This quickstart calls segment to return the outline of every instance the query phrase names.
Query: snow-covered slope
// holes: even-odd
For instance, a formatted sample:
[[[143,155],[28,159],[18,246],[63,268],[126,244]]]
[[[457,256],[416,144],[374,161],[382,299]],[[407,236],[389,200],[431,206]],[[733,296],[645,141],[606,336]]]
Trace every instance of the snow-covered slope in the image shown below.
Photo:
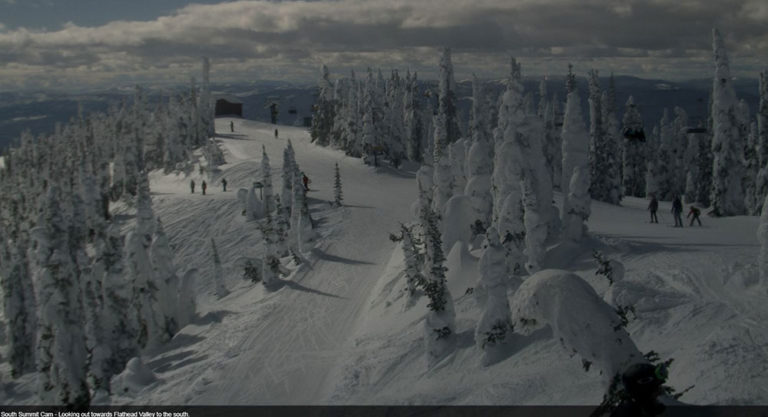
[[[220,167],[205,196],[190,193],[189,181],[194,178],[198,186],[204,178],[194,176],[152,176],[155,211],[164,222],[180,268],[199,268],[201,318],[178,334],[169,346],[145,360],[160,380],[135,396],[119,398],[119,402],[159,404],[291,404],[324,402],[327,385],[326,376],[339,360],[348,355],[346,342],[358,318],[362,316],[368,295],[382,273],[394,247],[387,234],[409,219],[409,207],[415,196],[411,173],[378,171],[338,152],[309,144],[309,136],[305,129],[279,126],[279,139],[274,138],[274,125],[235,119],[235,133],[224,134],[220,139],[228,164]],[[246,222],[236,197],[237,189],[260,179],[259,166],[262,144],[270,157],[275,188],[279,190],[282,155],[287,139],[291,139],[299,166],[310,179],[310,208],[323,236],[308,256],[308,262],[292,275],[288,284],[275,293],[265,293],[260,285],[241,280],[240,258],[261,256],[261,237],[254,222]],[[225,269],[226,283],[232,293],[220,301],[215,298],[209,240],[215,238]],[[339,163],[342,178],[345,208],[331,208],[329,202],[333,200],[333,170],[335,161]],[[230,119],[218,119],[220,131],[228,131]],[[228,180],[228,192],[222,192],[221,177]]]
[[[275,139],[272,125],[235,120],[235,133],[220,137],[229,165],[222,166],[207,196],[189,194],[188,177],[153,176],[155,210],[165,222],[181,269],[199,268],[201,318],[181,332],[170,345],[144,360],[159,378],[140,393],[120,398],[116,402],[167,404],[322,404],[597,404],[603,396],[608,378],[595,367],[585,372],[581,359],[545,329],[526,337],[512,336],[507,359],[484,368],[474,338],[474,326],[481,314],[477,294],[464,294],[477,281],[476,258],[457,252],[448,259],[450,291],[457,297],[457,351],[430,371],[423,355],[422,322],[426,309],[426,299],[406,309],[401,249],[386,238],[403,222],[411,221],[409,208],[417,190],[412,174],[382,169],[378,171],[338,152],[312,145],[305,130],[279,126],[280,139]],[[594,202],[589,226],[594,238],[579,246],[551,247],[544,266],[575,271],[608,301],[635,305],[638,314],[627,329],[641,351],[655,350],[664,358],[674,358],[670,383],[681,390],[695,384],[682,400],[693,403],[768,403],[768,334],[765,295],[754,290],[757,217],[704,218],[704,227],[672,229],[667,205],[661,205],[662,224],[647,223],[646,201],[629,198],[619,207]],[[238,260],[244,256],[258,256],[262,249],[256,226],[244,220],[234,194],[257,179],[262,143],[269,154],[277,182],[286,138],[292,139],[300,167],[311,179],[311,206],[323,236],[304,267],[290,277],[291,283],[275,293],[266,294],[260,286],[242,280]],[[609,287],[605,278],[594,275],[593,248],[625,264],[626,278]],[[216,238],[231,294],[220,301],[213,296],[212,263],[207,241]],[[346,207],[331,209],[334,161],[340,164]],[[230,191],[222,192],[218,179],[227,177]],[[216,121],[228,129],[229,118]],[[510,282],[510,298],[518,282]]]
[[[480,316],[482,291],[466,292],[477,283],[478,251],[452,250],[448,256],[448,286],[456,301],[456,351],[428,370],[422,337],[427,300],[423,298],[412,305],[406,304],[403,253],[387,236],[412,219],[410,207],[417,194],[414,173],[367,166],[334,150],[315,147],[304,129],[281,126],[276,140],[273,125],[237,119],[217,119],[219,140],[228,162],[210,178],[194,174],[151,174],[154,210],[163,223],[174,250],[179,273],[197,268],[198,318],[178,333],[170,343],[146,354],[134,367],[139,379],[123,374],[128,391],[115,393],[111,402],[121,404],[598,404],[609,381],[596,364],[585,372],[581,356],[565,346],[551,329],[540,329],[527,336],[516,334],[509,337],[505,358],[489,366],[482,366],[480,349],[474,342],[475,325]],[[768,304],[756,285],[757,217],[703,218],[704,227],[671,228],[670,203],[661,203],[661,224],[648,224],[645,200],[628,198],[620,207],[593,202],[589,226],[592,237],[580,245],[570,244],[550,247],[542,267],[570,270],[583,278],[605,301],[636,306],[637,316],[626,329],[640,351],[656,350],[662,358],[674,358],[669,383],[680,390],[695,385],[681,400],[698,404],[767,404],[768,396]],[[271,294],[242,277],[243,257],[260,257],[264,247],[255,223],[242,216],[236,191],[261,179],[259,170],[262,144],[270,156],[275,190],[279,189],[283,148],[290,137],[301,169],[311,178],[310,208],[322,235],[313,250],[305,254],[307,261],[290,275],[285,286]],[[605,278],[594,275],[597,266],[590,255],[596,249],[625,265],[625,278],[610,286]],[[32,374],[5,387],[11,403],[34,403]],[[216,299],[210,238],[215,238],[230,295]],[[346,206],[333,209],[333,166],[339,162]],[[509,281],[508,292],[510,302],[520,281]],[[199,193],[203,178],[210,182],[206,197]],[[199,185],[194,195],[189,188],[191,178]],[[221,178],[228,180],[228,192],[222,191]],[[604,343],[594,338],[580,347]],[[235,122],[235,133],[228,132],[231,120]]]
[[[544,267],[568,269],[583,277],[606,301],[635,306],[638,315],[626,328],[642,353],[654,350],[663,358],[674,358],[669,383],[679,391],[695,385],[681,400],[697,404],[768,404],[768,330],[764,324],[768,318],[765,295],[755,287],[757,243],[755,236],[757,217],[703,218],[704,226],[678,229],[663,223],[672,221],[671,216],[662,214],[662,224],[648,224],[645,200],[628,198],[621,207],[593,202],[589,227],[594,237],[580,246],[568,245],[551,248]],[[428,371],[421,339],[425,300],[410,309],[405,304],[402,254],[396,252],[370,301],[365,324],[357,329],[354,344],[362,350],[343,365],[332,400],[339,403],[472,404],[599,404],[610,379],[595,366],[585,372],[581,357],[547,328],[526,337],[515,335],[509,342],[507,359],[488,367],[481,366],[481,352],[472,339],[473,329],[482,312],[478,305],[478,296],[456,291],[458,350],[440,365]],[[595,275],[597,264],[590,258],[594,248],[625,264],[625,278],[609,287],[607,279]],[[476,275],[453,277],[464,282],[476,282]],[[612,341],[593,339],[595,350]],[[661,213],[670,212],[670,203],[661,203]],[[581,310],[568,312],[578,319],[587,312]],[[512,292],[519,282],[509,282],[510,301]]]

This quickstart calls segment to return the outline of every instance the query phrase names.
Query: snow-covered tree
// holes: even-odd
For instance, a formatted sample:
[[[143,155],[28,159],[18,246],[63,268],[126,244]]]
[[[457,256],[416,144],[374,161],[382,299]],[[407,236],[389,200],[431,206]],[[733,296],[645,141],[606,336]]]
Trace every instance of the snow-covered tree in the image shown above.
[[[754,121],[750,126],[744,154],[746,164],[745,167],[745,175],[743,183],[745,195],[745,205],[749,215],[756,215],[761,212],[756,209],[759,205],[757,200],[758,196],[756,184],[759,170],[757,152],[757,140],[758,136],[757,125]]]
[[[439,117],[436,122],[441,124],[444,137],[444,142],[441,137],[441,145],[446,146],[458,140],[461,136],[456,104],[457,99],[456,92],[456,86],[451,58],[451,52],[450,48],[444,48],[440,60],[440,66],[438,106],[438,113]],[[442,149],[436,149],[437,155],[442,155]]]
[[[381,122],[381,113],[376,96],[376,85],[371,68],[368,68],[368,76],[365,83],[362,100],[362,120],[361,137],[364,159],[368,164],[378,165],[377,153],[381,147],[381,139],[379,135],[379,125]]]
[[[415,72],[412,76],[409,73],[406,77],[406,82],[404,100],[404,125],[405,129],[404,138],[406,150],[406,154],[409,160],[421,162],[425,151],[423,144],[424,130],[424,125],[422,119],[422,107],[419,95],[417,76]]]
[[[498,238],[498,232],[493,228],[489,228],[483,245],[484,250],[479,263],[480,278],[476,290],[481,289],[486,295],[484,302],[484,311],[475,329],[475,342],[483,351],[482,364],[487,366],[496,362],[500,357],[500,348],[505,342],[506,337],[512,330],[509,302],[507,298],[505,250]]]
[[[756,194],[755,199],[757,203],[755,209],[758,213],[762,208],[762,203],[765,197],[768,196],[768,71],[764,71],[760,73],[759,82],[759,105],[756,117],[757,119],[757,133],[756,148],[759,170],[756,182]]]
[[[292,239],[296,253],[308,250],[308,244],[315,240],[316,234],[313,228],[313,222],[310,215],[306,193],[307,192],[303,185],[301,173],[298,170],[294,172],[292,209],[291,216],[291,223]]]
[[[630,96],[626,104],[623,122],[624,144],[622,158],[622,184],[624,191],[624,195],[638,197],[643,197],[645,194],[646,152],[642,118],[632,96]]]
[[[132,304],[138,317],[139,328],[138,343],[141,348],[149,348],[154,347],[168,340],[170,335],[166,332],[166,318],[163,313],[158,295],[160,287],[153,271],[149,252],[156,223],[153,212],[148,182],[145,173],[139,186],[137,208],[137,219],[135,229],[129,233],[126,239],[126,260],[128,267],[128,275],[133,284]]]
[[[2,262],[0,266],[0,284],[2,288],[3,301],[2,303],[4,316],[8,323],[7,333],[8,347],[8,361],[11,367],[11,375],[15,378],[35,369],[35,350],[36,314],[30,307],[35,305],[34,294],[25,287],[31,286],[31,280],[26,250],[26,246],[21,239],[14,241],[10,239],[3,238],[4,231],[8,228],[3,223],[3,231],[0,231],[0,258]]]
[[[737,101],[731,81],[729,63],[723,41],[717,29],[713,29],[713,50],[715,66],[715,74],[713,84],[713,103],[712,107],[713,129],[712,145],[713,161],[713,178],[711,200],[713,211],[718,215],[726,216],[744,214],[745,210],[742,183],[744,172],[743,162],[744,138],[740,137]]]
[[[87,407],[90,402],[90,394],[87,384],[86,364],[87,354],[83,324],[85,320],[82,303],[82,294],[80,284],[75,278],[79,276],[79,272],[70,255],[67,227],[69,219],[64,218],[60,203],[62,199],[61,190],[58,185],[51,185],[48,190],[44,207],[38,226],[33,232],[37,245],[35,282],[38,289],[38,308],[39,328],[37,340],[38,358],[38,392],[43,403],[82,407]]]
[[[565,187],[562,192],[566,193],[563,205],[562,219],[564,238],[571,240],[578,240],[582,238],[584,232],[586,220],[589,216],[590,195],[589,194],[590,176],[589,165],[589,137],[581,113],[579,94],[576,88],[575,77],[570,71],[567,80],[567,89],[568,93],[562,133],[563,143],[563,177],[562,184],[568,184],[567,193]]]
[[[155,276],[155,284],[158,290],[157,296],[165,319],[165,332],[170,336],[174,335],[180,328],[178,291],[180,284],[174,263],[174,256],[167,236],[161,221],[158,217],[156,224],[150,250],[150,256]]]
[[[312,141],[320,145],[327,146],[330,142],[332,129],[336,111],[336,104],[333,98],[333,86],[330,81],[328,69],[326,65],[321,65],[321,75],[318,88],[318,97],[316,103],[313,107],[312,125],[310,129]]]
[[[424,255],[421,251],[421,242],[414,232],[414,226],[408,226],[401,224],[399,235],[391,235],[390,239],[394,241],[401,241],[405,262],[406,289],[410,298],[411,303],[415,298],[419,287],[425,285],[424,268]]]
[[[337,162],[335,163],[334,170],[334,204],[338,207],[342,206],[343,198],[342,185],[339,167]]]
[[[619,204],[622,196],[621,187],[621,160],[620,145],[622,140],[619,123],[616,114],[616,110],[615,85],[612,73],[609,82],[609,86],[607,90],[603,92],[601,101],[602,117],[602,122],[604,137],[606,171],[603,175],[606,188],[606,202],[613,204]]]
[[[293,190],[292,191],[293,183],[293,175],[296,168],[295,153],[290,140],[290,138],[283,152],[283,161],[281,178],[282,180],[282,187],[280,196],[285,213],[289,213],[291,212],[291,205]]]
[[[222,265],[214,238],[211,238],[211,246],[213,261],[213,265],[214,269],[213,274],[213,278],[215,285],[215,292],[218,299],[221,299],[227,296],[229,292],[224,281],[224,277]]]
[[[603,94],[600,84],[597,71],[593,69],[589,74],[589,93],[588,97],[589,111],[590,157],[591,181],[590,192],[593,198],[599,201],[608,202],[612,202],[611,192],[613,179],[608,176],[610,169],[609,140],[606,134],[603,115]]]
[[[705,140],[700,134],[693,132],[687,134],[687,146],[684,153],[684,159],[683,166],[686,172],[684,193],[686,203],[695,203],[698,201],[700,184],[706,180],[701,176],[700,164],[700,154],[701,142]]]
[[[274,209],[274,203],[272,179],[271,168],[268,155],[263,144],[262,149],[261,172],[263,188],[262,190],[263,194],[263,199],[262,204],[265,215],[270,215]]]
[[[453,335],[455,327],[455,313],[452,297],[446,284],[446,276],[445,257],[441,238],[440,217],[431,207],[427,199],[420,209],[420,220],[424,234],[425,256],[425,274],[426,278],[421,288],[430,301],[428,305],[429,311],[426,316],[424,328],[425,332],[425,343],[428,361],[430,368],[452,348]]]
[[[95,345],[96,348],[104,347],[104,351],[95,350],[91,368],[95,381],[95,388],[109,389],[109,381],[112,376],[122,371],[129,360],[137,355],[139,351],[138,341],[139,327],[137,315],[133,313],[132,296],[132,283],[128,281],[124,262],[124,240],[117,225],[113,224],[108,227],[97,243],[97,255],[94,260],[94,265],[92,269],[100,281],[102,294],[103,305],[101,317],[104,333],[105,345]]]

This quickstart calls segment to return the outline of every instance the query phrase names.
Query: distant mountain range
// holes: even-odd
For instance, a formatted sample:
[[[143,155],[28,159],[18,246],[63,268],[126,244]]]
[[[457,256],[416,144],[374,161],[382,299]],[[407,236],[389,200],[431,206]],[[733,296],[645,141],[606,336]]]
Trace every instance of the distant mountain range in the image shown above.
[[[74,93],[52,92],[0,92],[0,148],[4,148],[18,138],[23,131],[28,130],[37,135],[52,133],[57,124],[63,124],[77,115],[80,108],[85,113],[107,110],[109,106],[131,98],[134,88],[114,88],[109,90]],[[623,113],[623,105],[632,94],[644,118],[648,130],[660,120],[664,107],[680,106],[688,112],[691,125],[706,121],[711,80],[705,79],[678,82],[644,79],[627,76],[617,76],[615,80],[619,118]],[[261,121],[270,121],[269,105],[273,102],[278,103],[279,111],[278,120],[280,124],[302,125],[307,117],[311,117],[311,109],[316,96],[316,89],[313,85],[274,81],[228,84],[212,84],[214,94],[236,95],[243,103],[244,118]],[[734,84],[738,97],[746,100],[754,116],[758,101],[758,82],[754,79],[736,79]],[[458,83],[459,111],[467,119],[471,102],[471,82],[462,80]],[[183,86],[145,89],[150,100],[159,100],[189,87]],[[564,77],[549,77],[546,84],[549,95],[556,93],[561,101],[565,98]],[[577,79],[583,102],[583,111],[586,118],[589,111],[586,106],[587,82],[583,77]],[[537,103],[539,79],[524,79],[525,90],[532,92]],[[488,82],[490,90],[496,95],[505,87],[502,80]],[[424,86],[433,90],[437,88],[435,82],[426,82]],[[608,78],[601,78],[602,88],[607,88]]]

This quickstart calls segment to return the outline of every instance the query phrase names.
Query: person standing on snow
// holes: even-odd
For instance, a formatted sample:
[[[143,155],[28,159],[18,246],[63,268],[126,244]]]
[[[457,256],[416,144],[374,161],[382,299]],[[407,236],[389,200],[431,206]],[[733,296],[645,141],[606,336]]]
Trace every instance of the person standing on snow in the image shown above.
[[[275,129],[274,132],[275,139],[278,139],[278,129]]]
[[[191,189],[191,193],[193,193],[194,195],[195,189],[195,181],[193,180],[191,180],[190,185]]]
[[[702,226],[702,223],[699,217],[700,215],[700,210],[694,206],[691,206],[689,211],[687,215],[687,218],[691,218],[690,225],[688,225],[692,227],[694,223],[694,221],[698,221],[699,226]]]
[[[673,201],[672,207],[671,211],[675,220],[675,227],[683,227],[683,223],[682,221],[681,214],[683,210],[682,203],[679,196],[676,195]]]
[[[223,187],[223,192],[226,192],[227,182],[225,178],[223,178],[221,182]]]
[[[651,200],[649,204],[648,209],[650,212],[651,219],[651,223],[658,223],[657,213],[658,207],[658,202],[654,194],[651,194]]]
[[[206,193],[207,185],[205,181],[206,180],[203,180],[201,185],[202,189],[202,195],[205,195]]]
[[[234,132],[234,123],[232,120],[230,123],[231,132]]]
[[[305,190],[308,191],[309,189],[308,187],[309,179],[302,171],[302,179]]]

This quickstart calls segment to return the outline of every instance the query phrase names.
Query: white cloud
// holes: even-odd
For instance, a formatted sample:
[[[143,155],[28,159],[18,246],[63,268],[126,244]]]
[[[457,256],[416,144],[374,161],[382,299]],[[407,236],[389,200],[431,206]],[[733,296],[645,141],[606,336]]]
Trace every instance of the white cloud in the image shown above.
[[[674,69],[675,75],[701,70],[697,62],[686,66],[689,59],[707,57],[711,43],[709,36],[711,26],[718,26],[725,33],[736,72],[749,70],[768,54],[768,28],[762,20],[768,13],[764,0],[656,0],[647,2],[600,0],[342,0],[277,2],[261,1],[240,1],[210,5],[193,4],[151,21],[114,21],[98,27],[82,27],[70,23],[56,31],[4,30],[0,25],[0,79],[20,76],[18,67],[47,75],[53,67],[56,74],[99,74],[94,79],[108,79],[112,75],[162,78],[175,76],[184,79],[203,55],[212,57],[219,76],[232,78],[254,73],[311,77],[320,61],[346,73],[347,67],[373,65],[424,68],[435,67],[437,47],[453,46],[456,59],[467,65],[466,71],[490,72],[486,65],[500,64],[495,70],[504,75],[508,52],[531,62],[531,69],[559,73],[565,70],[550,69],[552,62],[590,60],[592,65],[626,69],[627,73],[646,75],[651,71],[671,68],[661,61],[673,60],[682,67]],[[709,74],[689,73],[696,78]]]

